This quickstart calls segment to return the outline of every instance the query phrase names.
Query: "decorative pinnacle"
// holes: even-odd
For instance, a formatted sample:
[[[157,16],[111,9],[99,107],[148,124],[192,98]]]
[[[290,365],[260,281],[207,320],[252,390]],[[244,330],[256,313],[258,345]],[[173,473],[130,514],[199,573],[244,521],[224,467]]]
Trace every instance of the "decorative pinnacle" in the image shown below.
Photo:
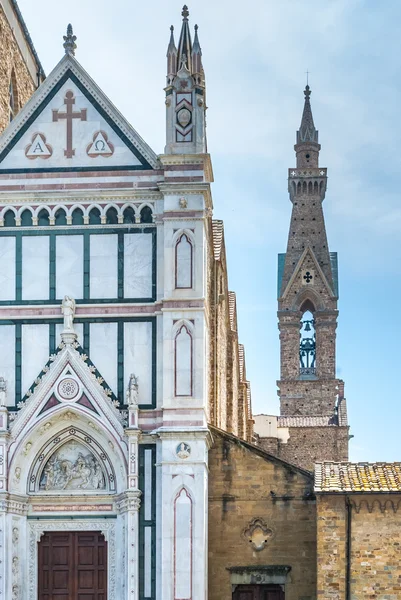
[[[189,15],[189,13],[187,5],[184,5],[182,11],[182,15],[184,20],[187,20]]]
[[[305,99],[309,99],[309,98],[311,94],[310,88],[308,84],[307,84],[304,91]]]
[[[73,29],[71,24],[68,24],[67,29],[67,35],[63,36],[64,42],[63,46],[65,50],[65,54],[68,54],[75,55],[75,50],[77,46],[75,42],[77,38],[73,33]]]

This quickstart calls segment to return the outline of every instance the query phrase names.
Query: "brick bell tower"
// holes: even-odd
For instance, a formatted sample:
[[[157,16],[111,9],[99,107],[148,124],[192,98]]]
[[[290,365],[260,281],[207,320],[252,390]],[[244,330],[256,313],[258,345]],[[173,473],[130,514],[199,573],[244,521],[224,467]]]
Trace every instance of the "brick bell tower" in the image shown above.
[[[279,254],[278,271],[278,311],[281,351],[281,374],[278,383],[280,402],[279,427],[288,427],[289,439],[280,453],[283,457],[311,470],[315,461],[326,460],[339,461],[348,459],[348,428],[343,381],[336,378],[336,340],[338,288],[337,254],[329,251],[322,206],[327,186],[327,169],[319,166],[319,153],[318,132],[314,125],[310,101],[311,92],[308,84],[305,89],[304,109],[294,148],[296,153],[296,168],[289,168],[288,185],[290,199],[293,205],[286,254]]]

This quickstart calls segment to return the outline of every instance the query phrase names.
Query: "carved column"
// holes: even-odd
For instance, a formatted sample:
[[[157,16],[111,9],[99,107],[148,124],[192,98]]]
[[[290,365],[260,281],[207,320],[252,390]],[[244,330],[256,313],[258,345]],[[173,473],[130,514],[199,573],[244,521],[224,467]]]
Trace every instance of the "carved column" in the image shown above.
[[[141,433],[137,426],[137,406],[131,406],[129,409],[129,422],[131,426],[126,429],[126,433],[128,440],[129,453],[128,458],[128,488],[126,493],[122,495],[118,508],[124,519],[124,523],[126,534],[125,545],[126,563],[126,600],[137,600],[139,591],[139,559],[138,555],[139,533],[139,520],[138,513],[140,506],[140,499],[141,493],[138,487],[138,444]]]
[[[138,552],[139,526],[139,520],[138,516],[140,505],[140,491],[136,490],[121,495],[117,505],[122,521],[122,527],[125,531],[122,542],[124,546],[123,551],[125,558],[125,581],[124,585],[125,591],[124,600],[138,600],[139,585]]]
[[[8,409],[4,406],[0,406],[0,492],[6,491],[7,487],[7,443],[8,433],[7,429],[8,419]],[[18,471],[17,474],[18,477]]]

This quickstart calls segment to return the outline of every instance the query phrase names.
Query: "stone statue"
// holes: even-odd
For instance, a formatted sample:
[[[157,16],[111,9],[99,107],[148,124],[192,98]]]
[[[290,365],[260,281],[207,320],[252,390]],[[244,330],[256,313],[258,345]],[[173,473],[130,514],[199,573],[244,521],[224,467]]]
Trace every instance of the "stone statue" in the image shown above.
[[[65,295],[61,306],[61,310],[63,314],[64,318],[64,332],[74,332],[73,322],[75,314],[75,309],[76,305],[74,299],[66,295]]]
[[[6,406],[6,396],[7,386],[4,377],[0,377],[0,407],[2,407]]]
[[[138,406],[139,388],[138,381],[138,377],[131,373],[129,380],[126,396],[127,398],[127,402],[128,406]]]

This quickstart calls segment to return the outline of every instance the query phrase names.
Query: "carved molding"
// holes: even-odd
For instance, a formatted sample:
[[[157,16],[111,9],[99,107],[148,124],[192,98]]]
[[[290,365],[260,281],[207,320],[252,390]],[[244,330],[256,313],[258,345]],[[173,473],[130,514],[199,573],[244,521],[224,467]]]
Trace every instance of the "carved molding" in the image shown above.
[[[135,491],[131,491],[128,493],[123,495],[117,499],[115,504],[116,510],[120,513],[131,511],[135,511],[135,512],[139,511],[141,503],[141,499],[140,499],[142,492],[139,490]]]
[[[401,499],[392,498],[390,499],[374,499],[364,498],[360,500],[355,499],[351,500],[352,507],[354,508],[356,513],[358,514],[364,509],[371,513],[375,511],[375,509],[380,511],[383,515],[387,511],[391,510],[395,515],[401,507]]]
[[[28,596],[28,600],[37,600],[37,579],[38,543],[45,532],[52,531],[101,531],[107,541],[108,557],[108,591],[110,600],[118,600],[116,597],[116,549],[115,538],[116,520],[106,520],[102,519],[94,520],[77,520],[36,521],[28,521],[29,531],[29,554],[28,579],[29,583]]]

